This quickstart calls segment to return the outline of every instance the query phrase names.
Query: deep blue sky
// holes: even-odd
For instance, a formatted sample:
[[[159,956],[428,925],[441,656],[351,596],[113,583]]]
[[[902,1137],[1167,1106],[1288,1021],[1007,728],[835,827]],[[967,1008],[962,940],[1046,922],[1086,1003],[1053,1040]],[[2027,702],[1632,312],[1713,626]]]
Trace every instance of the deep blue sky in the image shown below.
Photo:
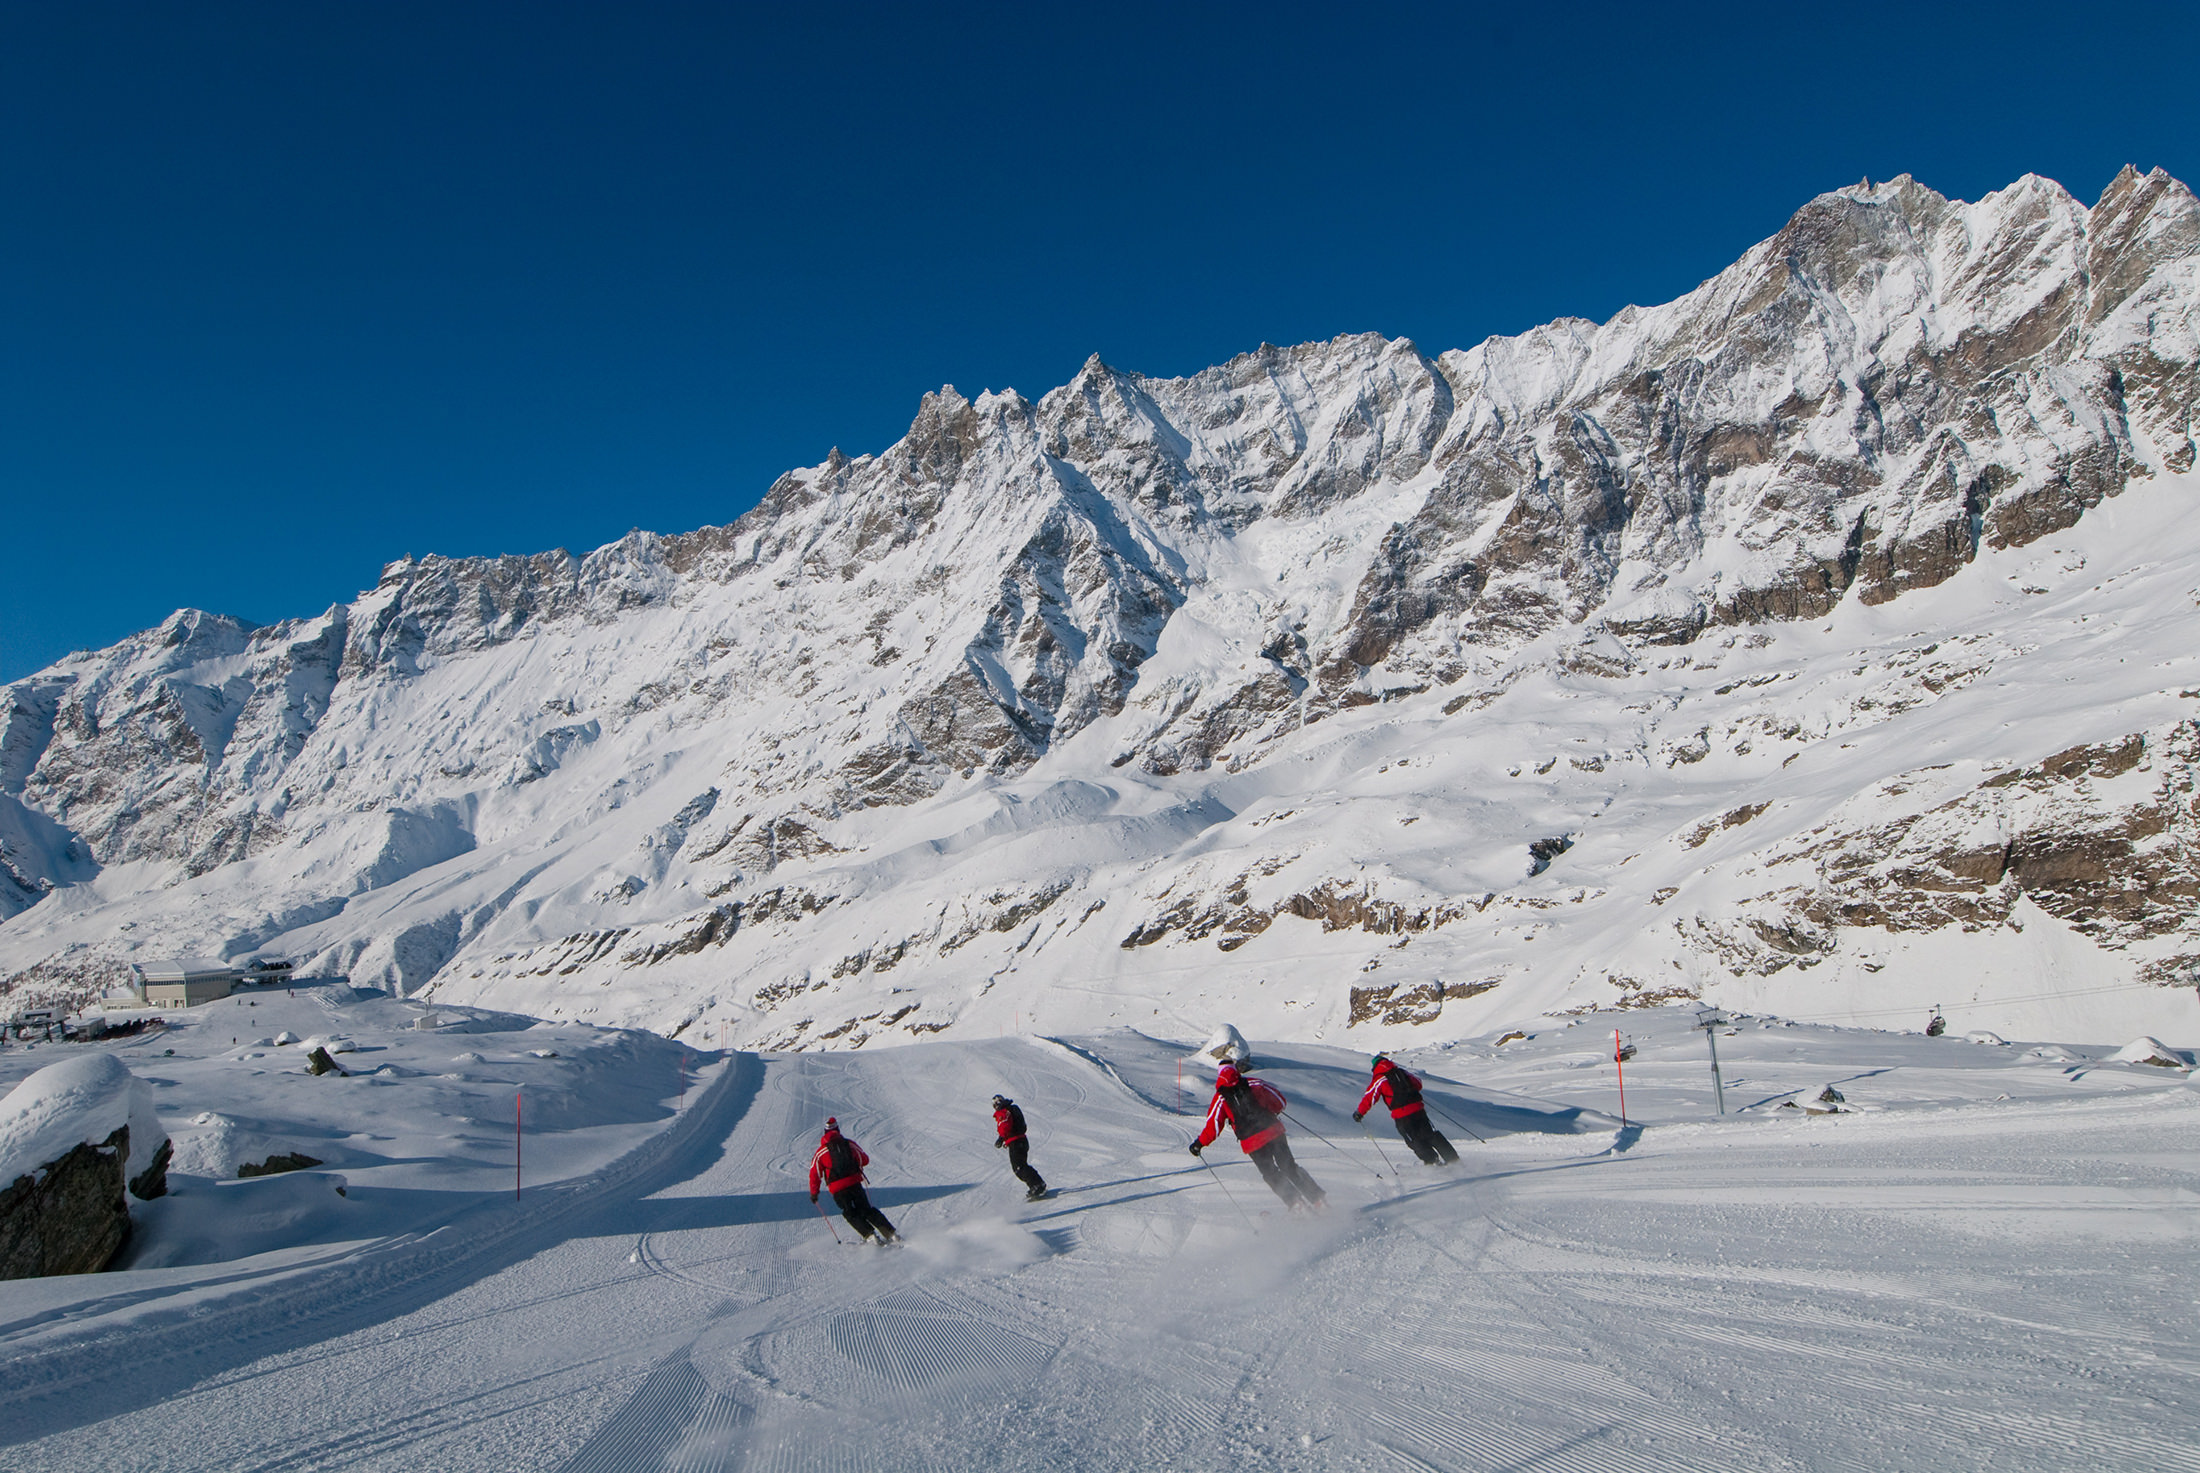
[[[2038,171],[2090,201],[2125,161],[2200,179],[2200,107],[2188,73],[2200,6],[2120,4],[2107,24],[2078,6],[1197,6],[762,6],[655,4],[71,4],[0,7],[0,681],[198,605],[265,623],[350,598],[396,556],[592,548],[637,525],[668,532],[735,518],[786,468],[887,446],[938,384],[1044,392],[1094,351],[1127,369],[1184,374],[1254,346],[1373,329],[1443,349],[1550,320],[1668,299],[1716,272],[1820,190],[1903,172],[1965,199]]]

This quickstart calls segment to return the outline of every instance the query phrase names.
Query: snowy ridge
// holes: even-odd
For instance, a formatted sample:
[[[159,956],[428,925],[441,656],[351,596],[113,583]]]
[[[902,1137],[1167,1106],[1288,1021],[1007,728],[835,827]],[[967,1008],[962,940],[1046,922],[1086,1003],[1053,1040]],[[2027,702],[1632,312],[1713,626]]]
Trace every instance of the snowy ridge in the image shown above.
[[[1436,355],[1374,335],[1254,352],[1184,380],[1152,380],[1093,361],[1043,398],[939,391],[889,450],[790,473],[733,525],[527,558],[400,561],[354,603],[261,630],[195,611],[0,691],[0,968],[31,993],[95,989],[134,956],[267,951],[441,999],[794,1048],[1121,1023],[1201,1033],[1224,1012],[1271,1036],[1394,1041],[1574,1008],[1691,997],[1877,1023],[1972,1005],[1979,1026],[2107,1041],[2192,1031],[2194,850],[2191,626],[2200,547],[2188,525],[2200,383],[2200,205],[2177,180],[2125,171],[2091,209],[2037,177],[1967,205],[1903,179],[1824,194],[1739,262],[1678,301]]]

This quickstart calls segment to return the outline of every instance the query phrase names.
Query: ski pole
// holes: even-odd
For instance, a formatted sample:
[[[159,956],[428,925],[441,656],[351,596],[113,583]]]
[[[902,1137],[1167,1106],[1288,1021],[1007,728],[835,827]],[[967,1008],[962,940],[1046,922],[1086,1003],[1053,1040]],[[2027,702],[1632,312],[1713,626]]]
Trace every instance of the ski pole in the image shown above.
[[[1429,1108],[1436,1111],[1445,1120],[1474,1138],[1479,1143],[1487,1144],[1487,1140],[1470,1127],[1466,1126],[1448,1113],[1439,1109],[1429,1102],[1425,1095],[1422,1102]]]
[[[1259,1230],[1249,1213],[1228,1190],[1212,1164],[1206,1161],[1202,1152],[1198,1158],[1233,1205],[1240,1213],[1255,1236],[1259,1236]]]
[[[833,1227],[829,1218],[820,1204],[813,1198],[813,1206],[817,1211],[821,1219],[827,1225],[837,1245],[843,1241],[838,1238],[837,1230]]]
[[[1378,1155],[1384,1162],[1386,1168],[1390,1168],[1394,1177],[1397,1173],[1389,1161],[1379,1142],[1375,1138],[1363,1118],[1361,1122],[1363,1133],[1374,1147]]]
[[[1290,1121],[1292,1125],[1305,1130],[1316,1138],[1340,1154],[1346,1156],[1346,1159],[1368,1170],[1380,1180],[1383,1174],[1365,1166],[1365,1163],[1351,1157],[1332,1141],[1310,1127],[1305,1126],[1294,1117],[1289,1116],[1287,1112],[1283,1112],[1286,1119]]]

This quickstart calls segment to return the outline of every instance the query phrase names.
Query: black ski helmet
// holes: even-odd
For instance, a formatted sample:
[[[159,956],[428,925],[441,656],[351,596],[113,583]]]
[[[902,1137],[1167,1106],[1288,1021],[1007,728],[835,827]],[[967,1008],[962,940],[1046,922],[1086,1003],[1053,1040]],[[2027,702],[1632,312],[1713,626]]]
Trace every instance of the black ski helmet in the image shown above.
[[[996,1093],[992,1098],[991,1102],[995,1108],[1002,1108],[1013,1102],[1004,1095]]]

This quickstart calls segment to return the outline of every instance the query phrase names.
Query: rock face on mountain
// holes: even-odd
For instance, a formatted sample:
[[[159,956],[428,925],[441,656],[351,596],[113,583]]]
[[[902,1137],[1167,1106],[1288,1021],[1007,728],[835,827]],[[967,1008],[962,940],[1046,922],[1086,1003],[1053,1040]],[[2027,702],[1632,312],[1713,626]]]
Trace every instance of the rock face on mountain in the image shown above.
[[[1968,205],[1904,179],[1821,195],[1772,238],[1680,301],[1439,354],[1373,335],[1254,352],[1187,379],[1153,380],[1093,361],[1044,398],[939,391],[889,450],[789,473],[740,521],[673,537],[637,533],[590,554],[399,562],[353,604],[261,630],[190,610],[109,650],[74,657],[0,693],[0,964],[23,986],[90,987],[141,947],[301,951],[360,980],[681,1027],[714,1016],[743,1036],[806,1045],[955,1022],[1039,934],[1108,908],[1110,977],[1188,939],[1256,951],[1278,916],[1388,936],[1494,918],[1523,884],[1562,885],[1585,794],[1506,808],[1504,874],[1429,873],[1391,895],[1412,814],[1381,836],[1321,817],[1377,776],[1371,747],[1334,774],[1316,752],[1398,720],[1444,725],[1448,744],[1500,727],[1537,680],[1607,693],[1559,777],[1594,787],[1634,763],[1695,794],[1682,829],[1747,806],[1710,779],[1734,753],[1793,753],[1853,719],[1760,712],[1756,739],[1682,721],[1663,672],[1744,660],[1802,622],[1877,609],[2073,529],[2102,503],[2193,470],[2200,383],[2200,204],[2173,178],[2125,170],[2091,209],[2037,177]],[[2018,889],[2054,914],[2068,858],[1942,854],[1946,815],[1875,823],[1839,852],[1786,839],[1820,878],[1750,922],[1704,913],[1688,953],[1748,978],[1769,975],[1765,955],[1823,955],[1845,927],[1965,926]],[[2099,942],[2162,936],[2190,869],[2162,859],[2154,911],[2121,909]],[[1218,825],[1304,799],[1235,864],[1218,863]],[[2153,718],[2110,736],[2175,746]]]

